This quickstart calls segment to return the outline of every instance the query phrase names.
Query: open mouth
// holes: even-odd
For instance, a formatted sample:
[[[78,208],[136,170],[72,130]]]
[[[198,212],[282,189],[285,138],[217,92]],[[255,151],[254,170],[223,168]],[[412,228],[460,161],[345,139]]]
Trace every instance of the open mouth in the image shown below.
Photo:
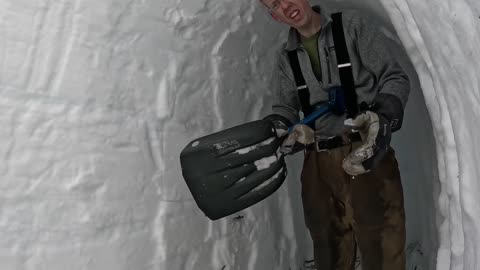
[[[293,11],[289,13],[289,18],[292,19],[297,19],[299,14],[300,14],[300,10],[296,9],[294,10]]]

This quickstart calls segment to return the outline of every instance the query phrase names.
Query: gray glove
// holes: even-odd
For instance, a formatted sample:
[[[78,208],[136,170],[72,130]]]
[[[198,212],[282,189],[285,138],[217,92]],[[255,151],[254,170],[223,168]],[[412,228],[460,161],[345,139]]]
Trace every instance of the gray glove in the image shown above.
[[[343,161],[342,166],[345,172],[353,176],[369,172],[371,169],[375,168],[385,155],[389,147],[391,139],[391,132],[390,125],[387,120],[383,116],[371,111],[365,111],[358,115],[353,119],[348,119],[345,121],[345,125],[360,133],[362,140],[362,144],[351,152]]]
[[[345,120],[345,126],[359,132],[362,139],[362,145],[350,153],[344,160],[342,166],[346,173],[354,176],[368,172],[375,168],[384,157],[390,145],[391,137],[392,132],[399,130],[402,124],[403,118],[403,106],[398,98],[389,94],[379,94],[368,110],[362,112],[352,119]]]
[[[264,120],[269,120],[273,123],[278,138],[283,139],[282,144],[280,148],[280,152],[284,154],[293,154],[305,148],[305,145],[310,144],[314,142],[314,130],[306,125],[295,125],[292,131],[288,134],[288,127],[292,125],[290,121],[280,115],[272,114],[264,118]]]
[[[306,145],[314,143],[315,136],[314,135],[314,130],[308,126],[299,124],[300,125],[295,125],[292,131],[283,142],[280,151],[285,154],[292,154],[297,152],[300,150],[304,149]]]

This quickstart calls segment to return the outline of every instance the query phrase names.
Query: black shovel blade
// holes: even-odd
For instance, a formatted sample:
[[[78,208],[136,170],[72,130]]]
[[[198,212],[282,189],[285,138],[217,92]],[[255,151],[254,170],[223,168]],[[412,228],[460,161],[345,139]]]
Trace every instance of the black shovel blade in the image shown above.
[[[200,138],[189,143],[181,153],[180,158],[183,176],[198,206],[210,219],[215,220],[242,210],[268,197],[278,189],[285,179],[287,173],[284,158],[276,152],[281,142],[276,136],[275,129],[270,121],[260,120],[241,125]]]

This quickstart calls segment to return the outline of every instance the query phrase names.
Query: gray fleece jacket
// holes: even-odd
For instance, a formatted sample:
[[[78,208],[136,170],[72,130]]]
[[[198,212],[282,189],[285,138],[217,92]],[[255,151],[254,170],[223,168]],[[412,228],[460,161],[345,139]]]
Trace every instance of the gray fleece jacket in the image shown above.
[[[408,98],[410,87],[408,77],[393,57],[391,52],[399,48],[380,31],[378,27],[366,18],[361,16],[357,11],[350,10],[342,12],[344,32],[353,71],[358,103],[371,104],[378,93],[391,94],[398,98],[404,108]],[[316,78],[312,69],[308,53],[300,42],[299,35],[295,29],[291,28],[288,40],[279,52],[276,64],[272,75],[271,88],[274,93],[273,113],[283,116],[295,124],[299,119],[299,112],[301,108],[291,67],[288,59],[287,52],[293,50],[297,51],[301,69],[310,91],[310,104],[315,105],[328,102],[328,87],[340,85],[340,81],[332,32],[332,21],[329,12],[315,5],[314,10],[321,14],[321,23],[322,27],[318,41],[318,46],[322,75],[320,81]],[[345,116],[329,114],[317,120],[315,126],[317,135],[324,137],[340,135],[344,129]]]

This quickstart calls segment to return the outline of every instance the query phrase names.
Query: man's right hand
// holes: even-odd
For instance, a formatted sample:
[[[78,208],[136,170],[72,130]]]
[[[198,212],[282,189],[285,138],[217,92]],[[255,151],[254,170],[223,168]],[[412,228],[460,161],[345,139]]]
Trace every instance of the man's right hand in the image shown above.
[[[288,134],[287,138],[283,142],[280,151],[284,154],[293,154],[299,151],[305,149],[306,145],[314,143],[314,130],[308,126],[299,124],[294,126],[292,131]]]
[[[273,124],[278,138],[283,139],[283,142],[280,148],[280,152],[284,154],[293,154],[299,151],[304,149],[306,145],[314,143],[314,130],[306,125],[295,125],[290,133],[288,132],[288,128],[293,124],[285,118],[279,115],[273,114],[264,118],[264,120],[270,120]]]

